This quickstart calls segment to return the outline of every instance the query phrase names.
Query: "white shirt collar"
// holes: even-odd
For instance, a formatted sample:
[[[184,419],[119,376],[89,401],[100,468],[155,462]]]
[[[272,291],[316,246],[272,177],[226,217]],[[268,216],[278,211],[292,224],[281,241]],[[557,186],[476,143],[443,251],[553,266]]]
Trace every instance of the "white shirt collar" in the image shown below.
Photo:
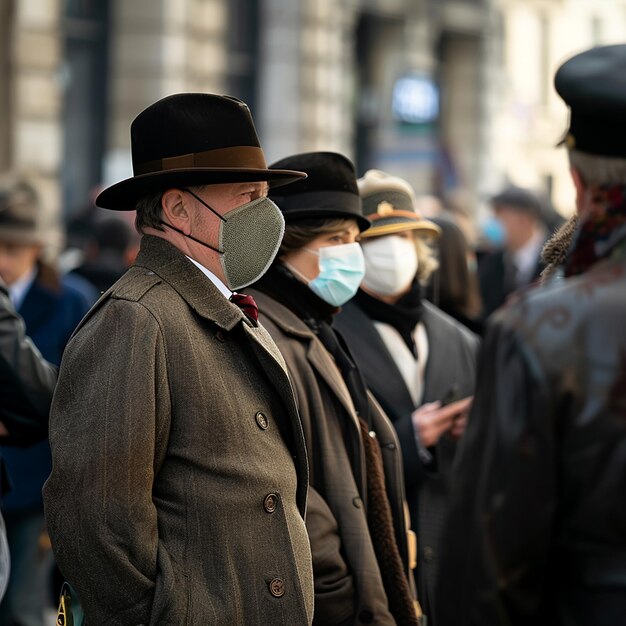
[[[232,296],[232,291],[228,289],[226,285],[213,273],[205,267],[192,258],[187,256],[188,259],[205,274],[224,296],[227,300]]]
[[[8,287],[10,298],[16,310],[19,310],[27,294],[37,275],[37,268],[36,266]]]
[[[513,254],[513,261],[517,269],[518,282],[524,284],[530,280],[539,260],[542,247],[544,243],[546,234],[543,229],[537,229],[533,235],[525,245]]]

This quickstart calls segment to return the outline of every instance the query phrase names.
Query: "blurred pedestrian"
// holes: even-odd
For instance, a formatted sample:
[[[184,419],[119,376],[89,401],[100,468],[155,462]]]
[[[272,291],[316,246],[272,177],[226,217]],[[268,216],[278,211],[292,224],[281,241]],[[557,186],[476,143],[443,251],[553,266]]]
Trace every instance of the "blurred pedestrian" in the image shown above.
[[[116,217],[109,217],[95,221],[93,225],[92,239],[87,246],[84,262],[74,270],[75,274],[81,276],[95,286],[99,293],[103,293],[117,281],[127,270],[134,260],[132,252],[135,237],[129,224],[125,221]]]
[[[440,228],[441,232],[436,244],[438,266],[431,276],[425,288],[425,298],[475,333],[481,336],[483,326],[481,318],[482,308],[477,272],[476,256],[470,248],[462,231],[451,219],[444,217],[430,219]]]
[[[0,280],[0,442],[4,446],[28,446],[46,438],[49,410],[56,379],[56,370],[44,360],[39,352],[26,335],[23,321],[16,312],[10,300],[5,284]],[[10,566],[10,557],[4,521],[0,514],[0,601],[4,595],[9,580]],[[10,487],[10,481],[1,454],[0,456],[0,497],[4,496]]]
[[[92,304],[77,290],[66,282],[42,256],[45,238],[41,223],[41,204],[34,187],[24,180],[14,175],[7,175],[0,182],[0,278],[6,283],[13,304],[24,320],[27,332],[45,359],[54,365],[59,365],[65,345],[76,326]],[[11,574],[6,594],[0,606],[0,623],[10,625],[39,626],[43,624],[43,610],[46,602],[48,563],[42,556],[39,539],[44,531],[44,520],[41,490],[51,468],[49,443],[45,440],[26,448],[2,447],[2,454],[13,484],[11,490],[3,497],[2,506],[12,560]]]
[[[542,217],[542,205],[538,196],[529,190],[517,187],[508,187],[495,196],[491,200],[496,218],[502,226],[504,235],[504,248],[481,256],[479,264],[479,277],[484,316],[487,317],[504,303],[510,294],[536,281],[544,267],[541,258],[541,251],[549,234],[544,225]]]
[[[439,236],[439,228],[416,212],[414,206],[414,191],[406,181],[377,170],[370,170],[358,182],[365,215],[371,220],[373,226],[361,235],[366,272],[361,287],[354,299],[344,306],[335,323],[351,350],[368,386],[393,423],[398,434],[404,462],[404,474],[412,522],[418,537],[418,596],[430,624],[438,624],[433,599],[434,581],[438,565],[440,528],[447,504],[448,480],[458,441],[463,433],[466,414],[474,387],[476,361],[479,339],[470,331],[423,298],[423,283],[427,282],[437,264],[425,239]]]
[[[332,321],[342,305],[355,294],[364,272],[363,258],[357,239],[370,225],[362,213],[354,166],[344,155],[328,152],[314,152],[286,157],[270,167],[304,170],[308,178],[270,193],[284,214],[286,229],[278,258],[252,292],[259,305],[261,320],[285,357],[297,398],[309,453],[310,481],[307,522],[313,558],[315,593],[314,623],[321,626],[369,623],[383,625],[418,624],[410,568],[400,454],[392,425],[368,394],[359,371],[343,341],[332,328]]]
[[[446,528],[438,591],[440,626],[503,626],[529,624],[540,626],[613,626],[626,623],[626,356],[626,146],[623,139],[626,128],[626,44],[594,48],[569,59],[558,69],[554,85],[572,113],[566,140],[576,195],[578,227],[564,264],[565,278],[547,287],[527,291],[492,318],[484,344],[477,391],[455,477],[455,487]]]
[[[46,516],[52,543],[61,571],[78,592],[88,624],[190,624],[309,624],[313,616],[313,587],[310,550],[304,520],[308,479],[305,443],[287,371],[276,346],[256,320],[256,306],[251,297],[232,292],[257,280],[271,263],[279,247],[285,223],[278,208],[266,198],[267,182],[287,183],[305,176],[302,172],[267,168],[248,106],[233,97],[190,93],[166,96],[140,113],[131,124],[134,176],[102,191],[97,205],[114,210],[137,210],[136,225],[143,237],[135,264],[99,302],[72,338],[63,360],[49,424],[54,467],[44,490]]]

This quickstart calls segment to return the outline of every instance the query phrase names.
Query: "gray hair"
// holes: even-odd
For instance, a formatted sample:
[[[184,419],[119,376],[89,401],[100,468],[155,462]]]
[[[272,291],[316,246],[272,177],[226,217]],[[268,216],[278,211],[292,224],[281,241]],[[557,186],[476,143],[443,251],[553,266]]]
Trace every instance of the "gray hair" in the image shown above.
[[[609,157],[594,155],[571,149],[568,153],[570,166],[579,172],[583,180],[586,185],[626,183],[626,159]]]
[[[145,228],[150,227],[159,230],[163,230],[161,223],[163,216],[161,201],[164,191],[163,190],[141,197],[137,202],[135,206],[136,212],[135,226],[138,232],[143,234]],[[197,194],[201,192],[207,185],[200,186],[190,186],[187,188]]]
[[[141,197],[137,202],[135,206],[136,211],[135,226],[138,232],[143,234],[145,228],[150,227],[159,230],[163,230],[161,225],[162,217],[162,211],[161,200],[163,195],[163,191]]]

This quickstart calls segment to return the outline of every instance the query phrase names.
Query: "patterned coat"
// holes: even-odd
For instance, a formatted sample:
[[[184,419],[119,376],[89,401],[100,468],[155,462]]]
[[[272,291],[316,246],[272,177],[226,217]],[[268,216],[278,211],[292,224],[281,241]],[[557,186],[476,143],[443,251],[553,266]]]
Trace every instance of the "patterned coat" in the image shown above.
[[[44,490],[46,517],[58,565],[82,598],[88,625],[191,625],[306,624],[312,622],[313,592],[310,549],[304,521],[308,477],[305,444],[290,384],[281,355],[263,327],[254,327],[181,252],[163,239],[144,237],[137,263],[97,303],[69,343],[61,367],[49,424],[54,468]]]
[[[613,626],[626,623],[626,323],[626,235],[623,231],[613,250],[584,273],[541,289],[532,289],[494,317],[485,339],[475,400],[455,474],[457,480],[444,539],[437,598],[442,626],[509,626],[527,624],[538,626]]]

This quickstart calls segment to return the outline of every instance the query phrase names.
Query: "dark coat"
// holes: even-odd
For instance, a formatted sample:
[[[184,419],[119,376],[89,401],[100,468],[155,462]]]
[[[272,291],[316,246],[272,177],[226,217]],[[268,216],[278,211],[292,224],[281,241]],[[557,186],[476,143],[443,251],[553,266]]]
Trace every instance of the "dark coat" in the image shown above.
[[[313,585],[309,544],[304,522],[308,477],[305,443],[289,379],[281,355],[263,327],[255,327],[181,252],[163,239],[145,236],[135,265],[101,298],[70,341],[62,363],[50,419],[53,471],[43,490],[46,516],[55,555],[61,571],[79,592],[89,625],[188,625],[309,624],[313,615]]]
[[[10,432],[10,438],[5,442],[14,445],[28,445],[44,438],[47,434],[48,414],[56,380],[56,370],[42,358],[41,354],[26,335],[25,325],[14,309],[4,286],[0,282],[0,399],[0,420]]]
[[[499,250],[494,252],[481,255],[479,259],[478,272],[483,310],[483,317],[486,318],[506,302],[507,298],[518,289],[514,281],[512,265],[507,260],[507,254],[505,250]],[[539,257],[531,277],[530,283],[538,279],[545,266]]]
[[[294,313],[267,294],[248,289],[259,305],[262,322],[283,354],[293,382],[308,448],[311,484],[307,522],[313,556],[315,587],[315,624],[326,626],[342,623],[392,625],[396,622],[388,610],[388,601],[368,527],[365,458],[358,420],[349,392],[332,357],[310,328]],[[370,399],[372,425],[383,451],[388,496],[392,507],[396,536],[388,539],[398,544],[408,576],[408,552],[404,505],[404,487],[398,441],[389,421],[374,401]]]
[[[1,440],[5,446],[29,446],[44,439],[47,435],[47,429],[49,410],[56,381],[56,369],[46,362],[26,334],[24,322],[15,311],[4,285],[0,283],[0,419],[10,434]],[[0,497],[9,489],[9,483],[3,458],[0,453]]]
[[[441,626],[613,626],[626,623],[626,323],[626,241],[610,260],[600,261],[584,274],[556,283],[549,288],[528,290],[517,302],[494,315],[485,339],[475,400],[455,474],[456,482],[446,529],[438,590]]]
[[[19,313],[25,322],[27,334],[47,361],[58,366],[66,344],[74,330],[93,303],[69,281],[62,278],[59,290],[54,290],[45,285],[37,278],[30,287],[19,309]],[[12,484],[10,492],[3,498],[2,509],[7,511],[41,510],[43,506],[41,492],[43,485],[51,470],[51,459],[48,440],[42,441],[25,449],[20,449],[13,447],[3,447],[2,452]]]
[[[427,464],[418,453],[416,434],[411,416],[416,407],[395,362],[372,321],[354,302],[349,302],[336,318],[335,325],[345,338],[365,378],[367,385],[393,423],[398,435],[403,453],[405,481],[412,525],[418,536],[418,596],[425,612],[433,623],[433,603],[434,585],[439,557],[439,535],[446,509],[449,475],[457,445],[448,437],[442,437],[434,452],[435,461]],[[429,343],[429,353],[424,385],[423,403],[442,399],[453,386],[457,385],[462,398],[473,394],[479,340],[463,326],[428,302],[424,302],[423,320]]]

